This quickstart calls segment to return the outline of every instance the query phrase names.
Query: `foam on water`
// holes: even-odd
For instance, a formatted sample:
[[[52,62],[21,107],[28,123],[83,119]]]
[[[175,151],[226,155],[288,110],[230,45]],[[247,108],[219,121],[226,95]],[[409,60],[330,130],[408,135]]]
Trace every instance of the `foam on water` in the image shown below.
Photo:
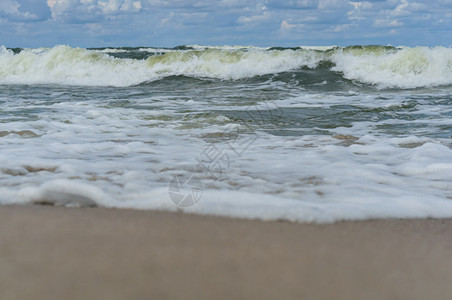
[[[430,48],[424,47],[418,47],[414,48],[403,48],[397,51],[340,51],[335,53],[332,59],[335,64],[334,70],[345,73],[343,77],[365,83],[376,85],[382,88],[413,88],[446,85],[452,84],[452,49],[441,47]]]
[[[296,71],[302,68],[316,69],[321,62],[329,62],[332,66],[331,71],[340,73],[347,79],[384,88],[407,88],[428,87],[452,84],[452,49],[442,47],[428,48],[424,47],[410,48],[397,48],[375,46],[339,48],[328,47],[324,48],[317,47],[282,49],[247,47],[211,47],[191,46],[184,50],[143,48],[136,51],[149,52],[150,56],[145,60],[111,57],[107,53],[115,54],[128,52],[124,49],[89,50],[64,46],[57,46],[50,49],[26,49],[16,54],[4,47],[0,47],[0,84],[49,84],[103,86],[130,86],[178,75],[200,78],[214,78],[226,80],[235,80],[276,73]]]
[[[341,220],[360,220],[376,218],[401,218],[452,217],[452,211],[452,150],[439,143],[413,137],[384,140],[374,136],[365,136],[346,147],[333,138],[305,137],[301,139],[279,138],[263,135],[228,171],[222,181],[203,179],[203,194],[197,205],[184,209],[186,212],[271,220],[277,219],[308,222],[331,222]],[[20,203],[28,202],[75,206],[100,206],[126,208],[168,210],[173,211],[179,209],[169,198],[167,185],[173,175],[198,174],[195,158],[202,149],[187,148],[188,143],[180,139],[175,141],[154,147],[137,142],[131,142],[121,145],[90,141],[85,145],[76,140],[71,146],[53,142],[51,153],[48,148],[34,157],[42,157],[39,162],[24,159],[21,153],[1,157],[2,164],[7,166],[6,159],[34,166],[41,178],[33,178],[33,172],[27,172],[19,179],[9,178],[19,186],[15,188],[3,186],[0,200],[4,203],[11,203],[11,198]],[[45,164],[51,164],[55,170],[46,172]],[[63,153],[72,159],[55,159]],[[28,149],[38,152],[38,144]],[[412,148],[404,146],[411,144],[422,145]],[[184,151],[180,152],[180,144],[186,145]],[[46,159],[44,152],[50,159]],[[272,162],[264,164],[258,162]]]
[[[214,49],[209,49],[197,51],[169,51],[162,55],[151,56],[146,60],[120,59],[111,57],[98,51],[66,47],[68,46],[57,46],[51,49],[23,50],[18,55],[3,47],[0,51],[0,84],[54,84],[104,86],[129,86],[170,76],[181,75],[195,77],[209,77],[223,79],[237,79],[272,73],[283,72],[303,66],[314,67],[321,58],[314,52],[275,51],[270,52],[260,51],[230,51]]]
[[[50,49],[24,50],[17,54],[4,48],[0,49],[0,84],[50,84],[73,85],[114,86],[128,86],[138,84],[146,80],[154,80],[160,77],[143,66],[144,62],[133,60],[117,59],[104,54],[88,50],[63,46],[57,46]]]
[[[202,182],[202,196],[194,207],[183,208],[185,212],[261,219],[324,222],[351,219],[452,217],[452,126],[451,87],[447,80],[450,48],[422,48],[358,47],[323,49],[229,49],[212,47],[165,51],[141,59],[117,58],[108,55],[112,51],[77,49],[58,45],[50,49],[27,49],[15,54],[4,47],[0,51],[0,204],[31,203],[73,206],[97,206],[143,209],[179,210],[170,197],[170,184],[175,177],[183,179],[193,175]],[[222,168],[215,173],[204,167],[206,159],[220,154]],[[422,86],[431,88],[411,90],[378,89],[391,86],[390,75],[405,87]],[[339,75],[361,82],[354,85]],[[219,78],[221,80],[200,80],[191,78]],[[427,75],[439,78],[435,84]],[[280,72],[285,74],[256,77]],[[372,79],[380,71],[382,78]],[[153,80],[150,84],[134,85]]]

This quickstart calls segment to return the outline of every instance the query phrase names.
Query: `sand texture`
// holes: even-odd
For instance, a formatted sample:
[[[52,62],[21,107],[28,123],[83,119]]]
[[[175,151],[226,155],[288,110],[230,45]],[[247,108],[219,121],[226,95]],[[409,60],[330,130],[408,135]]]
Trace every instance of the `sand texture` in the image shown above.
[[[254,221],[189,215],[185,214],[96,208],[81,209],[43,206],[2,206],[0,212],[0,299],[452,299],[452,220],[385,220],[354,222],[343,222],[325,225]]]

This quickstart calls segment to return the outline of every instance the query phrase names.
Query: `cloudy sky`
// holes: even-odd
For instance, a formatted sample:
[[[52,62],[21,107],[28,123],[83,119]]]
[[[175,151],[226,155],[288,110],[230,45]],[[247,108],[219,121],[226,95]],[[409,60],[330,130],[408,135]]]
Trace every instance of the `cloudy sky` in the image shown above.
[[[121,46],[173,46],[187,44],[220,45],[291,46],[308,45],[349,45],[360,44],[405,45],[409,46],[422,45],[452,45],[452,0],[378,0],[360,1],[328,0],[66,0],[0,0],[0,44],[9,47],[29,47],[52,46],[57,44],[84,47]]]

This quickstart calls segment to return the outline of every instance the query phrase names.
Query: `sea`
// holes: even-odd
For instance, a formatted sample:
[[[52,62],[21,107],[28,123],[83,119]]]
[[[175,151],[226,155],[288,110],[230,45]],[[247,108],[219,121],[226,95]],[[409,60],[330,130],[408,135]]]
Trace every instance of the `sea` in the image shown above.
[[[78,48],[60,45],[51,48],[0,48],[0,204],[60,205],[74,207],[97,206],[110,208],[171,211],[252,219],[326,223],[344,220],[362,220],[388,218],[452,218],[452,47],[400,47],[372,45],[340,47],[261,47],[184,45],[172,48],[146,47]]]

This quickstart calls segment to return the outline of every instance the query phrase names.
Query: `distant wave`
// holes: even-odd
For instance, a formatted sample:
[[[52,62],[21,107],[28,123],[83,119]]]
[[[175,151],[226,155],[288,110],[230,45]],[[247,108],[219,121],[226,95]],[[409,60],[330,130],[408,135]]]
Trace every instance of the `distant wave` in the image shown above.
[[[399,48],[380,46],[323,47],[269,48],[247,47],[212,47],[196,46],[181,46],[169,49],[161,48],[110,48],[94,49],[72,48],[68,46],[56,46],[52,48],[26,49],[8,49],[0,46],[0,84],[52,84],[86,86],[129,86],[157,80],[170,76],[185,76],[199,78],[214,78],[224,80],[235,80],[270,74],[285,72],[295,72],[303,68],[314,70],[325,65],[333,72],[340,74],[343,78],[381,88],[400,88],[405,89],[423,87],[431,87],[452,84],[452,48],[434,47]]]

